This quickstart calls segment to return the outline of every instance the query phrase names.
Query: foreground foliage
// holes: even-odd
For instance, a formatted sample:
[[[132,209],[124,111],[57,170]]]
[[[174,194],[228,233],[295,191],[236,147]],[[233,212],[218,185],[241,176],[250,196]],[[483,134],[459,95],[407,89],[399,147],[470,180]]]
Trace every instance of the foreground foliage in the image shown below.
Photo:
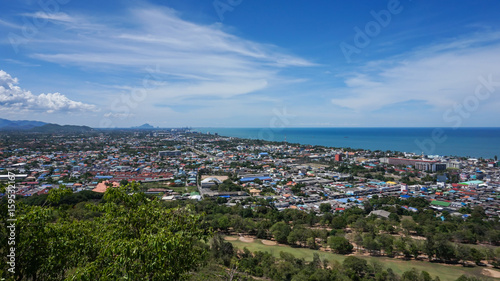
[[[86,204],[85,208],[96,215],[88,219],[78,219],[73,216],[73,209],[58,208],[51,206],[30,206],[19,203],[17,207],[16,238],[16,263],[14,275],[7,271],[6,255],[7,247],[6,217],[1,217],[1,234],[2,274],[4,278],[22,280],[177,280],[185,278],[187,272],[203,261],[207,252],[202,242],[208,238],[210,233],[205,229],[198,227],[201,217],[193,213],[189,207],[166,209],[159,200],[147,198],[143,193],[135,193],[136,186],[132,184],[125,187],[109,188],[100,204]],[[1,204],[1,213],[6,213],[6,204]]]

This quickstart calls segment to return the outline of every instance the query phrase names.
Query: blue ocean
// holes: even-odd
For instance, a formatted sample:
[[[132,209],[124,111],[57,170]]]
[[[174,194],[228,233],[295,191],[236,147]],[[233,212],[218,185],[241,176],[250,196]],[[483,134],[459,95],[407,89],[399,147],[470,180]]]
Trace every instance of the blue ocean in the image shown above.
[[[194,128],[193,130],[204,133],[217,133],[222,136],[228,136],[241,138],[260,139],[271,141],[283,142],[304,144],[361,149],[409,152],[420,154],[432,155],[492,158],[496,155],[500,156],[500,128],[370,128]]]

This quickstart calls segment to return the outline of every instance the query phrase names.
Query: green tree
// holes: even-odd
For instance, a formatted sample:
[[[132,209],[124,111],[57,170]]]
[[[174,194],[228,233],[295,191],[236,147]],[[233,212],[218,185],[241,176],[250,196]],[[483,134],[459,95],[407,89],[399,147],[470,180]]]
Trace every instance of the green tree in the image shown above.
[[[353,246],[349,241],[349,240],[343,237],[337,236],[332,236],[328,237],[328,244],[332,250],[333,250],[337,253],[342,254],[347,254],[352,252]]]
[[[71,189],[64,185],[60,185],[59,188],[53,189],[50,190],[48,194],[47,201],[47,202],[52,203],[56,203],[60,202],[63,197],[69,195],[73,193]]]
[[[343,265],[348,272],[349,276],[353,279],[357,279],[364,276],[368,273],[369,273],[369,267],[366,260],[352,256],[348,256],[343,262]]]
[[[401,226],[405,231],[408,234],[413,231],[416,230],[416,226],[417,226],[413,219],[409,218],[406,218],[401,221]]]
[[[419,275],[417,270],[414,268],[410,269],[412,270],[405,271],[402,275],[402,281],[420,281]]]
[[[469,260],[470,260],[471,255],[470,254],[470,247],[461,244],[457,244],[455,251],[455,254],[457,258],[459,261],[463,261],[464,263]]]
[[[223,236],[219,234],[215,234],[211,240],[210,241],[210,247],[212,255],[212,257],[219,258],[222,260],[225,266],[229,266],[231,261],[231,259],[234,253],[233,245],[229,242],[226,242],[223,237]]]
[[[280,243],[287,243],[287,238],[290,234],[291,230],[290,226],[283,222],[277,222],[271,227],[270,231],[276,241]]]
[[[363,237],[363,245],[369,252],[370,250],[370,254],[376,254],[380,251],[381,247],[377,240],[376,240],[369,234],[368,234]]]
[[[484,254],[480,250],[475,248],[471,248],[470,251],[470,256],[473,261],[477,264],[480,264],[482,259],[484,259]]]
[[[16,238],[16,279],[25,280],[115,280],[119,279],[142,280],[178,280],[183,278],[187,272],[205,259],[206,247],[199,241],[207,241],[211,232],[200,226],[201,216],[195,214],[190,207],[166,209],[158,199],[148,199],[144,193],[137,192],[137,186],[129,185],[124,187],[109,189],[105,193],[103,202],[99,204],[88,204],[90,211],[96,211],[101,214],[88,220],[76,220],[70,217],[65,210],[52,207],[27,206],[19,202],[17,211]],[[3,215],[0,219],[2,235],[0,235],[2,246],[7,244],[5,232],[7,221]],[[3,203],[0,208],[5,208]]]
[[[388,234],[382,234],[378,236],[377,235],[376,240],[379,244],[381,248],[385,253],[386,255],[391,256],[393,255],[393,240],[394,240],[392,236]]]
[[[326,213],[331,211],[332,207],[331,204],[327,203],[321,203],[319,209],[320,207],[320,211],[323,213]]]

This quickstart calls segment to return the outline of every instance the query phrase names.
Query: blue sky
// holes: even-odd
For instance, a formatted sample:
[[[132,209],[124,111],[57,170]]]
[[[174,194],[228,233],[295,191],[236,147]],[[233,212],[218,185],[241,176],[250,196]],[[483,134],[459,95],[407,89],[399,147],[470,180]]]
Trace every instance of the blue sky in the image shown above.
[[[3,2],[0,24],[0,118],[15,120],[27,119],[66,124],[88,125],[94,127],[129,127],[146,123],[162,127],[420,127],[499,126],[500,90],[500,1],[316,1],[312,3],[304,1],[223,0],[209,1],[191,0],[127,1],[24,0]]]

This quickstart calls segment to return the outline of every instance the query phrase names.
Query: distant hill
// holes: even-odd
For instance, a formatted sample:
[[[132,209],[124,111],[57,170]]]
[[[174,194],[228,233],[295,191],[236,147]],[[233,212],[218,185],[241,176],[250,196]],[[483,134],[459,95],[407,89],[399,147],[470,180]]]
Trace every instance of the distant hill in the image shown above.
[[[48,133],[65,132],[87,132],[95,130],[91,128],[87,126],[67,125],[49,124],[45,124],[45,125],[38,127],[33,128],[29,131],[36,132]]]
[[[0,130],[28,130],[48,124],[48,123],[43,122],[39,121],[19,120],[13,120],[1,119],[0,117]]]
[[[38,121],[19,120],[15,121],[0,118],[0,131],[17,131],[40,132],[44,133],[67,132],[86,132],[94,130],[87,126],[66,125],[62,125],[54,124]]]
[[[146,123],[142,125],[137,127],[133,127],[131,128],[140,129],[155,129],[155,127],[150,125],[151,124]]]

